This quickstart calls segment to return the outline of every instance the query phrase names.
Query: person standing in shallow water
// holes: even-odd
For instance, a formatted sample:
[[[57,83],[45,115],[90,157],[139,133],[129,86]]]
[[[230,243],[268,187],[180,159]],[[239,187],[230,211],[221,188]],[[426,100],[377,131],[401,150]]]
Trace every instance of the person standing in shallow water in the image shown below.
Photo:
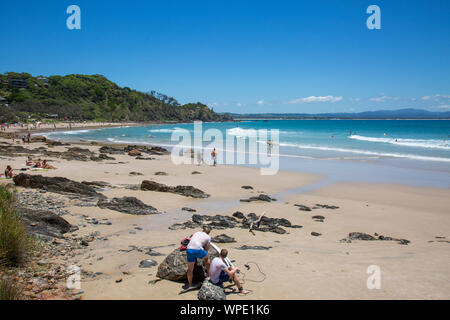
[[[216,166],[217,162],[217,152],[215,148],[214,149],[211,153],[211,155],[213,159],[214,164],[212,165]]]

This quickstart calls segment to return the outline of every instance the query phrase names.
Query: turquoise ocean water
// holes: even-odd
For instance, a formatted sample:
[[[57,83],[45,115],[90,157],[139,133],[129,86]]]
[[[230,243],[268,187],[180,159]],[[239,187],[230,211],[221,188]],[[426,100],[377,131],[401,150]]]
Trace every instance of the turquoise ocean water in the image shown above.
[[[255,135],[259,129],[275,129],[279,131],[280,170],[294,170],[326,174],[338,180],[359,180],[391,183],[396,182],[423,186],[450,187],[450,121],[445,120],[245,120],[241,122],[215,123],[203,123],[203,132],[209,129],[216,129],[229,139],[246,140]],[[173,125],[155,125],[139,127],[128,127],[93,130],[79,130],[48,133],[48,137],[53,139],[106,141],[116,143],[148,144],[170,146],[179,143],[171,140],[172,134],[183,129],[193,132],[194,124],[175,124]],[[256,140],[260,143],[267,141],[258,136]],[[226,152],[225,144],[219,151]]]

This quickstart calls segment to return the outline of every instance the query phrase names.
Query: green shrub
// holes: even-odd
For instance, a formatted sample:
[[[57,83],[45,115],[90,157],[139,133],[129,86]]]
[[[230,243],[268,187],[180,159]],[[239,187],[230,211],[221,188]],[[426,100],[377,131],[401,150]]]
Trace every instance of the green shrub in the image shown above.
[[[0,185],[0,266],[16,266],[23,263],[27,253],[31,250],[32,242],[31,238],[27,235],[25,227],[21,221],[20,216],[14,208],[14,194],[6,189],[4,186]]]
[[[6,277],[2,277],[4,278],[0,278],[0,300],[19,300],[21,297],[21,289],[15,282],[12,278]]]

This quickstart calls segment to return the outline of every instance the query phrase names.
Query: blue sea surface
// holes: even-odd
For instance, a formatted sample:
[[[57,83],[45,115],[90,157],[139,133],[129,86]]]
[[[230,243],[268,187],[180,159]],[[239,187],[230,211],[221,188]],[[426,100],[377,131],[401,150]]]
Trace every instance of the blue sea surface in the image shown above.
[[[277,145],[280,158],[280,169],[326,174],[336,180],[361,181],[370,181],[384,183],[395,183],[450,188],[450,120],[245,120],[240,122],[210,123],[202,123],[203,134],[207,129],[216,129],[229,139],[248,140],[255,136],[258,143],[266,143],[267,139],[257,135],[259,129],[278,130],[279,138]],[[168,146],[177,145],[179,141],[171,141],[172,134],[184,129],[189,130],[193,134],[194,124],[154,125],[135,127],[124,127],[89,130],[79,130],[47,133],[50,139],[107,141],[115,143],[146,144]],[[224,146],[218,152],[231,152]]]

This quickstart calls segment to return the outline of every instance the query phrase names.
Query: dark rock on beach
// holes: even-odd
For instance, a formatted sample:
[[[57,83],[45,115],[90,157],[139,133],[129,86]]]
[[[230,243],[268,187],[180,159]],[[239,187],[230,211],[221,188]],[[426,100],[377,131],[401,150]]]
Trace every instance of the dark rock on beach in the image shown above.
[[[223,288],[212,283],[209,279],[205,279],[197,295],[199,301],[200,300],[226,300],[226,296]]]
[[[289,220],[282,218],[271,218],[263,216],[258,224],[258,218],[255,213],[251,213],[245,217],[241,212],[235,212],[232,217],[219,215],[211,216],[194,214],[191,220],[184,223],[172,225],[169,229],[173,230],[177,230],[189,228],[199,228],[203,225],[211,226],[213,229],[220,230],[239,227],[240,228],[250,229],[254,231],[271,232],[283,234],[287,231],[280,227],[297,228],[302,228],[302,226],[296,225],[292,225]],[[239,220],[235,218],[237,216]]]
[[[251,197],[248,199],[242,199],[239,201],[244,202],[262,201],[269,202],[276,201],[276,199],[272,198],[267,195],[263,194],[261,194],[255,197]]]
[[[321,233],[315,232],[311,232],[311,235],[317,237],[323,235]]]
[[[146,191],[168,192],[182,195],[187,197],[200,198],[207,198],[211,196],[203,192],[203,191],[192,186],[177,186],[175,187],[169,186],[152,181],[144,180],[141,185],[141,190]]]
[[[149,268],[157,265],[157,262],[153,260],[149,259],[145,259],[147,260],[142,260],[139,265],[139,268]]]
[[[251,186],[243,186],[240,188],[248,190],[253,190],[253,187]]]
[[[232,243],[237,241],[233,238],[225,234],[219,234],[221,235],[216,236],[211,239],[213,243]]]
[[[62,238],[64,233],[66,233],[70,231],[74,231],[79,228],[72,225],[64,219],[53,213],[49,211],[41,210],[35,210],[28,208],[17,208],[22,220],[25,224],[26,228],[30,233],[41,236],[49,237]]]
[[[302,211],[311,211],[313,210],[309,207],[304,205],[299,204],[295,204],[293,205],[299,207],[299,210]]]
[[[353,233],[349,233],[348,237],[341,240],[340,241],[340,242],[351,243],[353,239],[354,240],[373,241],[377,241],[375,240],[382,241],[395,241],[402,245],[406,245],[410,243],[410,241],[405,239],[398,239],[391,237],[387,237],[382,235],[378,235],[376,232],[373,236],[369,234],[358,232],[351,232]]]
[[[239,219],[242,219],[246,216],[241,212],[237,211],[233,213],[232,216]]]
[[[120,149],[109,146],[104,146],[99,149],[100,154],[101,153],[114,154],[123,154],[126,153],[122,150],[124,149]]]
[[[315,205],[316,207],[315,206],[316,210],[318,208],[329,209],[336,210],[334,209],[339,209],[339,207],[337,206],[331,205],[327,205],[317,204]]]
[[[263,246],[252,246],[244,245],[235,249],[242,250],[268,250],[273,247],[267,246],[269,247]]]
[[[191,212],[196,212],[196,210],[188,207],[184,207],[180,210],[184,211]]]
[[[148,215],[161,213],[157,209],[151,206],[147,205],[138,199],[134,197],[123,197],[121,198],[114,198],[111,200],[103,199],[99,200],[97,204],[100,208],[113,210],[118,211],[124,213],[136,215]]]
[[[83,184],[90,186],[102,188],[108,187],[112,187],[111,186],[109,183],[102,181],[94,181],[90,182],[86,181],[82,181]]]
[[[174,281],[187,281],[187,271],[188,267],[187,262],[186,251],[181,251],[177,248],[165,258],[163,262],[159,264],[158,269],[156,276],[159,278]],[[207,271],[205,266],[203,260],[197,259],[194,269],[193,281],[196,282],[203,281],[207,276]],[[212,247],[208,252],[208,256],[210,260],[219,255]]]
[[[14,183],[18,186],[27,188],[40,189],[52,192],[65,194],[65,193],[88,196],[93,197],[106,198],[101,194],[99,193],[91,186],[62,177],[45,177],[41,175],[30,175],[22,173],[13,178]]]

